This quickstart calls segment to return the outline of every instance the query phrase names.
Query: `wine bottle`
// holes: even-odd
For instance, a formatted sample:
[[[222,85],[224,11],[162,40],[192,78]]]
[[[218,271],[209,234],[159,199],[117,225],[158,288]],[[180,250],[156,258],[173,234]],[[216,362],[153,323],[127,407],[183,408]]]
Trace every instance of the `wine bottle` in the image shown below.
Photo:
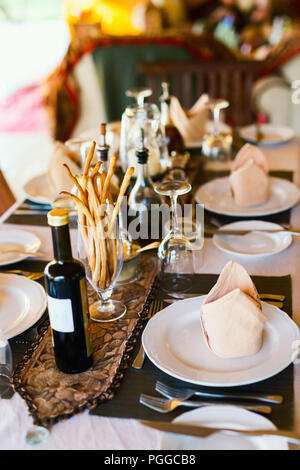
[[[149,174],[148,165],[149,150],[144,145],[144,130],[141,128],[141,134],[140,145],[136,152],[137,162],[136,167],[137,175],[135,183],[129,194],[128,207],[128,230],[134,240],[138,242],[142,246],[146,245],[160,238],[160,224],[161,220],[160,213],[161,199],[154,189],[153,183]]]
[[[165,134],[166,142],[168,150],[170,156],[181,154],[185,153],[185,148],[184,141],[178,129],[174,124],[170,112],[170,106],[171,98],[169,90],[169,83],[165,82],[162,82],[162,86],[163,92],[160,98],[161,104],[161,119],[165,129]]]
[[[86,285],[85,268],[79,260],[73,258],[72,254],[69,231],[69,213],[61,208],[48,212],[48,223],[51,227],[54,253],[54,260],[47,265],[44,272],[46,289],[48,296],[48,309],[56,364],[59,370],[65,373],[77,373],[86,371],[93,363],[90,330],[90,321]]]

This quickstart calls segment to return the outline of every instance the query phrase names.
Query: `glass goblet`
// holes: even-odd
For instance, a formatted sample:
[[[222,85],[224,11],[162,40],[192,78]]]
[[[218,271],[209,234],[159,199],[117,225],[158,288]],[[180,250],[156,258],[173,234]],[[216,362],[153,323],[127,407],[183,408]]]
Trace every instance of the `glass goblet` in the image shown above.
[[[163,239],[158,249],[158,256],[161,263],[160,276],[161,288],[169,292],[174,292],[178,293],[187,291],[190,287],[190,282],[186,275],[182,276],[182,272],[186,272],[187,266],[191,264],[192,247],[188,238],[182,232],[178,223],[178,213],[177,200],[179,196],[187,193],[191,190],[191,186],[187,181],[171,180],[166,180],[161,183],[155,185],[155,191],[159,194],[165,196],[169,196],[171,201],[171,228]]]
[[[97,293],[99,300],[94,303],[90,306],[90,318],[96,322],[109,322],[117,320],[124,316],[127,309],[123,302],[111,299],[114,287],[117,281],[123,266],[123,241],[119,229],[118,219],[117,219],[110,233],[106,232],[103,228],[99,227],[84,226],[78,223],[78,251],[80,259],[84,264],[88,281]],[[105,223],[101,224],[104,228]],[[99,237],[99,229],[101,232]]]
[[[126,96],[134,98],[138,106],[143,106],[144,104],[145,98],[149,97],[152,95],[152,91],[150,88],[146,87],[132,87],[134,88],[129,88],[126,92]]]
[[[226,162],[229,158],[232,142],[232,137],[231,132],[222,132],[221,127],[220,115],[221,111],[229,107],[229,102],[225,100],[219,99],[211,99],[207,102],[206,106],[211,112],[213,116],[213,123],[212,130],[204,136],[202,146],[202,150],[204,155],[210,159],[214,161],[222,162]]]

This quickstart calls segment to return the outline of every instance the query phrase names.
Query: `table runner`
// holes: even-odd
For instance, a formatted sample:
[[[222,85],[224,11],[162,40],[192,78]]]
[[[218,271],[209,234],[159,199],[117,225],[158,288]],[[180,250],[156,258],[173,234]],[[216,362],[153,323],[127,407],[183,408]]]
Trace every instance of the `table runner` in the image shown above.
[[[140,277],[137,281],[115,289],[114,298],[123,300],[127,306],[126,316],[115,322],[104,324],[91,322],[93,349],[94,347],[94,364],[89,370],[80,374],[64,374],[56,369],[50,329],[47,322],[36,339],[27,351],[23,359],[17,366],[13,377],[15,390],[24,398],[35,423],[48,427],[59,421],[70,417],[88,408],[92,409],[100,402],[112,399],[121,382],[126,368],[143,324],[149,303],[147,299],[155,276],[157,272],[157,263],[155,257],[145,254],[141,256]],[[90,303],[97,300],[97,295],[89,285],[88,294]]]
[[[138,419],[171,421],[177,416],[189,410],[184,407],[179,408],[168,414],[159,413],[152,410],[139,403],[139,397],[141,393],[153,395],[159,395],[155,391],[155,381],[159,380],[170,385],[180,387],[189,385],[162,372],[147,359],[141,370],[136,370],[131,367],[127,370],[123,381],[113,401],[104,403],[93,409],[90,414],[101,416]],[[259,383],[242,387],[234,387],[234,390],[243,391],[255,391],[256,393],[283,394],[285,399],[284,403],[279,406],[274,405],[272,414],[268,417],[279,427],[289,429],[293,428],[294,393],[293,388],[293,365],[284,371],[272,378]],[[259,292],[284,294],[286,298],[283,309],[292,317],[291,276],[277,277],[271,277],[253,276],[252,278]],[[218,275],[188,274],[188,278],[193,280],[190,292],[196,292],[208,293],[217,280]],[[157,280],[154,287],[154,296],[161,299],[166,298],[166,293],[159,289],[159,284]],[[195,388],[206,390],[222,391],[222,389],[216,388],[199,387]],[[221,401],[216,403],[225,403]]]

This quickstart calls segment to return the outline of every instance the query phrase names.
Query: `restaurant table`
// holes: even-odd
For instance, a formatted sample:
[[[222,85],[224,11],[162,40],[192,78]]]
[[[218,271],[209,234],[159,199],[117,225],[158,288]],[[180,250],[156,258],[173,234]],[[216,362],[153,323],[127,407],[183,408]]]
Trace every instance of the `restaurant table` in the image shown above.
[[[63,450],[63,449],[78,450],[84,449],[89,450],[99,449],[106,450],[158,450],[160,446],[161,432],[145,427],[136,420],[93,416],[86,411],[67,420],[54,425],[51,429],[49,437],[44,443],[30,446],[26,443],[24,438],[27,430],[32,424],[32,418],[29,414],[25,402],[16,392],[10,400],[0,399],[0,449]],[[281,254],[253,260],[243,259],[242,263],[251,275],[268,276],[283,276],[290,275],[292,280],[293,319],[300,326],[300,239],[295,237],[291,246]],[[271,170],[279,170],[292,171],[294,175],[294,183],[300,185],[300,138],[295,138],[292,142],[276,147],[264,149]],[[220,251],[214,246],[212,239],[206,238],[204,244],[203,261],[198,273],[206,273],[219,274],[226,263],[230,260],[231,256]],[[50,228],[32,225],[19,225],[4,223],[12,212],[13,208],[0,219],[0,223],[5,224],[0,228],[21,228],[36,234],[42,241],[42,250],[48,260],[52,258],[52,249]],[[294,365],[294,429],[300,432],[300,366]],[[293,227],[300,229],[300,204],[291,210],[291,223]],[[76,244],[76,231],[71,229],[71,236],[73,248]]]

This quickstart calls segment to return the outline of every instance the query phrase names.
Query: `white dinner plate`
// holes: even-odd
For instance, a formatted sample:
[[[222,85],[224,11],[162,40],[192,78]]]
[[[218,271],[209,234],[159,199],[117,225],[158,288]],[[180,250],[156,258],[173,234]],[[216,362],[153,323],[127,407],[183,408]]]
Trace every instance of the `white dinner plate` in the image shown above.
[[[33,202],[41,204],[51,204],[57,195],[52,193],[49,183],[47,174],[42,174],[35,177],[28,181],[23,188],[26,198]]]
[[[220,230],[252,230],[253,232],[241,236],[233,235],[214,235],[213,240],[215,246],[224,252],[234,255],[245,257],[255,258],[273,255],[281,252],[289,247],[293,240],[291,235],[287,233],[278,233],[276,234],[264,233],[263,230],[283,230],[280,225],[264,221],[250,220],[248,221],[241,221],[233,223],[220,227]]]
[[[254,125],[247,126],[243,128],[239,131],[241,137],[245,140],[251,143],[256,144],[260,146],[273,146],[278,145],[289,142],[291,140],[295,137],[295,132],[290,128],[285,126],[272,124],[262,124],[260,127],[260,131],[263,135],[263,139],[259,142],[257,140],[257,127]]]
[[[203,139],[202,135],[199,139],[191,141],[185,141],[185,144],[186,148],[190,148],[190,149],[194,148],[198,148],[202,147]],[[232,132],[232,128],[226,124],[222,122],[220,124],[220,131],[224,133],[230,133]],[[208,133],[212,133],[213,131],[213,121],[207,121],[206,126],[206,132]]]
[[[8,339],[18,335],[25,331],[36,323],[40,319],[46,308],[47,304],[47,298],[44,290],[42,286],[36,282],[22,276],[11,274],[0,273],[0,328]]]
[[[204,204],[205,209],[218,214],[239,217],[260,217],[275,214],[290,209],[298,203],[300,196],[299,188],[295,184],[283,179],[270,177],[270,196],[267,202],[260,205],[249,207],[241,207],[236,204],[231,193],[228,177],[221,177],[213,180],[199,187],[195,195],[196,201],[200,204]]]
[[[290,450],[286,439],[280,437],[268,436],[250,437],[241,435],[231,436],[220,433],[216,433],[204,439],[196,437],[165,433],[162,438],[161,446],[161,450]],[[264,417],[246,410],[231,406],[214,406],[207,408],[200,408],[184,413],[172,421],[176,423],[214,428],[227,428],[243,430],[275,430],[276,428],[273,423]]]
[[[200,308],[206,296],[176,302],[155,315],[148,323],[144,331],[142,338],[144,349],[150,360],[160,369],[171,376],[187,382],[199,385],[217,387],[229,387],[246,385],[262,381],[279,373],[292,363],[292,344],[300,338],[299,329],[287,314],[272,305],[262,302],[263,311],[267,317],[264,333],[263,346],[257,354],[237,359],[221,359],[212,352],[207,345],[204,337],[200,321]]]
[[[21,261],[30,256],[25,254],[24,255],[13,253],[1,253],[1,249],[6,250],[12,249],[13,250],[21,250],[26,251],[37,252],[40,247],[41,243],[40,239],[32,233],[26,231],[20,230],[8,230],[4,229],[0,231],[0,266],[8,265],[17,262]]]

